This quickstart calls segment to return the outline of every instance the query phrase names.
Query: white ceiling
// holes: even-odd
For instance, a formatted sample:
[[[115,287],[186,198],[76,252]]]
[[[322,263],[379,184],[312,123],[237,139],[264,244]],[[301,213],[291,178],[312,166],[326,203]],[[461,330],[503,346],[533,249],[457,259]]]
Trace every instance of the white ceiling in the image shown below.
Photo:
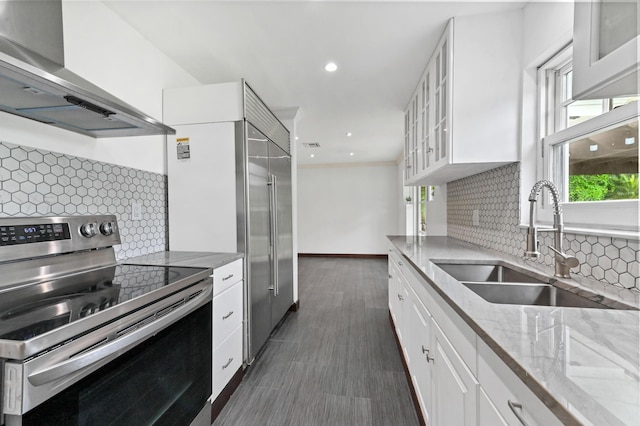
[[[272,109],[299,107],[297,132],[298,164],[366,163],[395,161],[401,156],[403,142],[403,111],[449,18],[523,7],[523,2],[389,1],[296,1],[276,2],[153,0],[114,1],[103,0],[106,5],[203,84],[236,81],[243,77]],[[324,65],[333,60],[339,67],[335,73],[325,72]],[[321,147],[313,150],[303,147],[301,143],[319,143]]]

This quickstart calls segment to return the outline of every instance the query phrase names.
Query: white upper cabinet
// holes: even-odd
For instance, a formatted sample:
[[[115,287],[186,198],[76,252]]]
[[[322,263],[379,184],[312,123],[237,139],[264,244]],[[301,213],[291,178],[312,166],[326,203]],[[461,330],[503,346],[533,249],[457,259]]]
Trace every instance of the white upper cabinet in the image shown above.
[[[574,3],[574,48],[573,71],[573,99],[596,99],[638,94],[638,87],[640,56],[639,52],[640,14],[640,5],[638,0],[594,0]]]
[[[485,171],[518,160],[519,122],[519,101],[521,85],[522,10],[499,13],[451,18],[405,110],[405,185],[436,185]]]

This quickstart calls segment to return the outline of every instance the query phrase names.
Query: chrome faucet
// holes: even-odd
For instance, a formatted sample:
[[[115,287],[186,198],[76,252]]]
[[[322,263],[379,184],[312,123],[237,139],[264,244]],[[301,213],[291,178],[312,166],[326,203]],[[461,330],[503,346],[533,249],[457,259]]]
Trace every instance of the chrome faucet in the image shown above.
[[[540,256],[539,247],[539,243],[537,235],[538,232],[554,232],[554,246],[548,247],[554,252],[555,266],[555,277],[570,278],[570,269],[579,265],[578,259],[563,252],[563,224],[562,211],[559,202],[559,194],[557,189],[553,183],[547,180],[539,180],[533,187],[529,196],[530,208],[530,216],[529,225],[527,231],[527,248],[524,256],[536,258]],[[550,191],[553,203],[554,213],[553,228],[537,228],[534,224],[534,212],[538,196],[542,190],[544,186]]]

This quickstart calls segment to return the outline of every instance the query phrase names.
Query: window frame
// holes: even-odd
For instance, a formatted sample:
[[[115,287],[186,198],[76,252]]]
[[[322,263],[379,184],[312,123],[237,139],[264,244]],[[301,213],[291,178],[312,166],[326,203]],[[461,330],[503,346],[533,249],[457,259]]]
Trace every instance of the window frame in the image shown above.
[[[555,183],[562,194],[566,193],[565,176],[558,176],[559,171],[554,169],[554,146],[564,144],[613,127],[628,121],[637,120],[640,115],[638,101],[622,106],[567,128],[556,131],[557,123],[563,122],[565,109],[555,107],[562,103],[561,95],[562,91],[556,89],[561,79],[556,78],[556,71],[566,68],[571,62],[572,46],[563,49],[549,61],[538,69],[538,85],[540,105],[540,143],[541,167],[538,167],[538,179],[548,179]],[[565,230],[582,231],[586,230],[590,233],[626,237],[638,238],[640,227],[638,222],[639,200],[609,200],[590,202],[561,202],[564,218]],[[548,197],[542,197],[537,204],[537,221],[547,224],[553,224],[553,212]],[[563,161],[568,161],[568,157],[564,156]],[[612,215],[613,210],[616,214]]]

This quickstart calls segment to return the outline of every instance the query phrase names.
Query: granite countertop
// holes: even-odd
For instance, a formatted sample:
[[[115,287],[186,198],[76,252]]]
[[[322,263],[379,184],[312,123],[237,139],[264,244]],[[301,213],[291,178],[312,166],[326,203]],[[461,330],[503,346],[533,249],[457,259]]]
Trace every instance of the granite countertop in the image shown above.
[[[521,269],[553,277],[553,269],[528,260],[486,249],[448,237],[389,236],[388,238],[420,274],[451,306],[477,334],[545,404],[564,423],[606,425],[639,425],[640,419],[640,311],[634,310],[549,307],[545,306],[494,304],[484,300],[434,264],[439,261],[467,261],[471,263],[492,260],[507,262]],[[579,278],[558,280],[556,285],[566,288],[573,287],[573,291],[597,300],[603,295],[612,300],[636,307],[640,307],[640,296],[638,292]]]
[[[183,251],[163,251],[124,259],[119,263],[128,264],[148,265],[157,266],[178,266],[187,267],[210,268],[214,269],[236,260],[245,257],[240,253],[197,252]]]

